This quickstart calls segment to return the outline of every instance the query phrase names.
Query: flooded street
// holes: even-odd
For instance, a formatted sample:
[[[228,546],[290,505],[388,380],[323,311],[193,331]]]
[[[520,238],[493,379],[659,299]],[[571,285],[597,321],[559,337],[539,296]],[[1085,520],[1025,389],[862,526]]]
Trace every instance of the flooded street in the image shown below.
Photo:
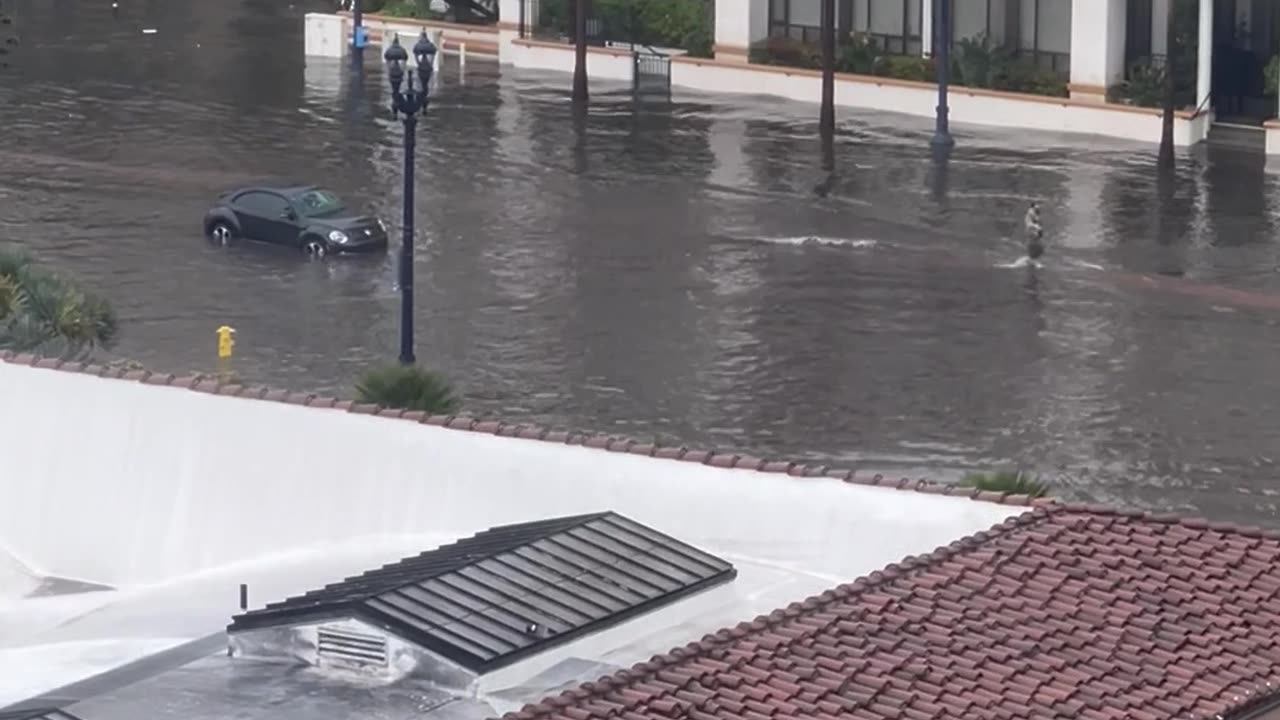
[[[966,469],[1021,467],[1042,472],[1065,497],[1266,522],[1280,516],[1279,292],[1276,177],[1264,174],[1262,157],[1202,148],[1182,157],[1177,181],[1157,184],[1152,147],[1009,130],[957,128],[959,147],[942,176],[927,157],[931,121],[843,110],[829,194],[813,191],[825,178],[814,107],[771,99],[690,96],[636,107],[625,88],[598,86],[588,118],[576,120],[567,101],[568,77],[519,72],[472,58],[463,77],[449,57],[418,145],[417,358],[454,379],[474,414],[920,475],[952,477]],[[0,81],[0,239],[12,240],[111,298],[124,321],[118,355],[170,373],[213,369],[216,326],[237,328],[237,371],[249,382],[346,394],[364,368],[395,359],[398,316],[394,256],[312,263],[295,253],[251,246],[216,249],[201,238],[200,218],[219,192],[264,178],[322,183],[385,217],[398,241],[401,128],[389,118],[376,48],[361,78],[344,63],[303,58],[301,32],[306,3],[263,0],[188,3],[123,0],[117,17],[106,0],[17,0],[24,49]],[[998,267],[1018,257],[1022,211],[1040,199],[1051,250],[1040,272]]]

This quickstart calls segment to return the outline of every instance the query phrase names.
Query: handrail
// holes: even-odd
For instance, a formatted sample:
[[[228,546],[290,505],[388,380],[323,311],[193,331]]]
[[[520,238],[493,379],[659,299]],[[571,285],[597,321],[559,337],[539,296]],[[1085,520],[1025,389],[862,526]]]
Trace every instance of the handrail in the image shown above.
[[[1212,91],[1210,91],[1200,103],[1196,106],[1191,115],[1191,119],[1198,118],[1206,109],[1212,98]]]

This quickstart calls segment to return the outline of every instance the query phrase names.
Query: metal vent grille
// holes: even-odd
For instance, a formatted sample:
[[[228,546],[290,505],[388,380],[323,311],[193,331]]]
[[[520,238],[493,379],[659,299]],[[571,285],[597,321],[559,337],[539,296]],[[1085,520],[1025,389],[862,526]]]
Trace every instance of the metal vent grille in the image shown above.
[[[318,658],[320,662],[335,661],[363,666],[385,667],[388,663],[386,638],[375,635],[359,633],[332,627],[321,627],[318,632]]]

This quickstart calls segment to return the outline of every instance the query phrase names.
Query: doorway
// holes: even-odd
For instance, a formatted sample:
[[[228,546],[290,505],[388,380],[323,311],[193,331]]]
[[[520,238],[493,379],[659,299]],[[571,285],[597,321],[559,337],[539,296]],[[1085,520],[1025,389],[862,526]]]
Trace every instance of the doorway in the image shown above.
[[[1280,36],[1280,17],[1275,0],[1211,0],[1215,2],[1213,37],[1213,104],[1218,122],[1243,125],[1260,125],[1267,119],[1277,116],[1277,88],[1266,80],[1265,69],[1280,48],[1277,41]]]

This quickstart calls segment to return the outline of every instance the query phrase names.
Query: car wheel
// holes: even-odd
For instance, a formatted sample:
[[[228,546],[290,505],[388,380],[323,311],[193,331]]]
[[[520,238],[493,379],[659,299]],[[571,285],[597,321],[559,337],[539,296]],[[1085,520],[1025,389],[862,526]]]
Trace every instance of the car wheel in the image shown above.
[[[227,246],[235,239],[236,235],[234,228],[226,222],[220,221],[216,221],[209,226],[208,235],[211,240],[221,246]]]
[[[322,259],[327,255],[328,249],[325,243],[320,240],[312,238],[305,242],[304,249],[309,257],[316,259]]]

